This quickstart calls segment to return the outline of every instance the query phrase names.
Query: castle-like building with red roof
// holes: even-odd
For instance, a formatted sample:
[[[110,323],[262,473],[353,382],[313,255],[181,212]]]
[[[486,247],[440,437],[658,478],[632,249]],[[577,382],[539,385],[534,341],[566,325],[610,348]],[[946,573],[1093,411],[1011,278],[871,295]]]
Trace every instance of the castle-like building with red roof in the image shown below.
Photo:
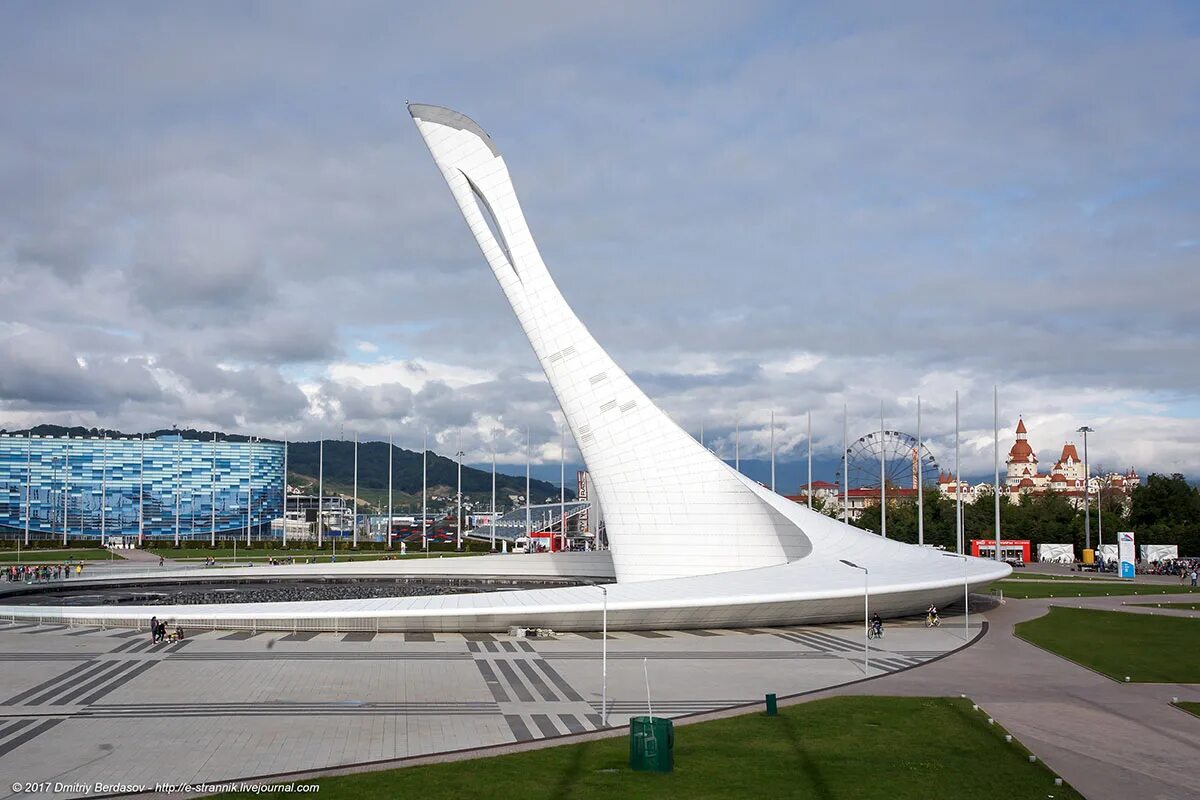
[[[1022,496],[1050,491],[1066,494],[1078,503],[1083,501],[1085,483],[1089,478],[1085,471],[1085,466],[1074,443],[1068,442],[1064,444],[1059,458],[1047,472],[1040,471],[1037,456],[1028,441],[1028,435],[1023,419],[1019,419],[1015,432],[1016,439],[1006,460],[1007,472],[1005,487],[1014,501],[1018,503]],[[1090,492],[1111,491],[1125,494],[1140,483],[1140,478],[1134,469],[1130,468],[1126,473],[1113,473],[1090,477]]]
[[[1012,501],[1019,503],[1022,497],[1049,492],[1063,493],[1078,507],[1082,508],[1085,495],[1084,486],[1088,479],[1084,464],[1074,443],[1066,442],[1057,460],[1048,471],[1040,471],[1038,458],[1028,441],[1028,433],[1023,419],[1019,419],[1015,432],[1016,438],[1006,460],[1007,472],[1003,486]],[[1141,482],[1136,470],[1131,468],[1125,473],[1114,472],[1104,475],[1092,475],[1089,482],[1090,494],[1113,492],[1125,497]],[[964,502],[972,502],[981,494],[991,495],[992,485],[987,481],[974,486],[965,481],[956,481],[952,473],[943,471],[938,480],[938,487],[942,494],[952,499],[961,491]]]

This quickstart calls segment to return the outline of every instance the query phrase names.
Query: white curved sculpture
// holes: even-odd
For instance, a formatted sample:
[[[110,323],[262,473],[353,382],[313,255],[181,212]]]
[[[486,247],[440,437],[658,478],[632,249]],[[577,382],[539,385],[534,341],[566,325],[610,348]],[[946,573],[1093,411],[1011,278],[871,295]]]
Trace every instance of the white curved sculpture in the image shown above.
[[[809,554],[812,544],[792,515],[779,509],[781,499],[728,467],[693,439],[655,405],[597,343],[563,298],[544,264],[523,215],[503,158],[484,130],[468,118],[447,108],[410,104],[410,111],[485,257],[512,306],[557,397],[595,485],[605,518],[617,580],[622,582],[702,574],[783,564]]]

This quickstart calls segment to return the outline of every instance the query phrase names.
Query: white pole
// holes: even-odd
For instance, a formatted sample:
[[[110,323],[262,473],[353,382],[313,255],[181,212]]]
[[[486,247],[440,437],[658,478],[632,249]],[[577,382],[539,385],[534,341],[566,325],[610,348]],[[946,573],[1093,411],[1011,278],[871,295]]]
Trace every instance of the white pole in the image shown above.
[[[106,481],[107,473],[107,433],[106,430],[102,432],[102,473],[101,477],[100,528],[101,535],[100,539],[102,547],[107,546],[106,529],[106,493],[107,485]]]
[[[526,432],[526,493],[525,498],[526,520],[526,535],[529,545],[531,545],[532,523],[530,503],[531,503],[530,452],[530,439],[529,428],[527,425]]]
[[[32,447],[32,432],[31,428],[27,435],[27,470],[25,490],[25,513],[24,544],[27,548],[29,546],[30,536],[31,497],[31,469]]]
[[[282,484],[282,546],[286,548],[288,530],[287,521],[287,483],[288,461],[288,441],[285,437],[284,444]]]
[[[1090,529],[1090,489],[1089,485],[1090,473],[1088,461],[1088,433],[1092,431],[1089,426],[1084,425],[1077,430],[1083,434],[1085,479],[1084,484],[1085,535],[1085,547],[1091,550]]]
[[[391,550],[393,543],[393,516],[394,512],[393,499],[393,453],[394,449],[392,433],[389,430],[388,455],[388,474],[389,478],[388,485],[388,510],[386,526],[386,534],[387,548]]]
[[[843,425],[843,522],[849,524],[849,501],[848,492],[849,488],[848,479],[848,406],[844,403]]]
[[[560,549],[565,551],[567,546],[566,535],[565,496],[565,427],[560,422],[560,522],[561,544]],[[703,442],[703,429],[701,426],[701,437]]]
[[[650,684],[648,674],[648,658],[643,658],[644,673],[647,696],[648,711],[648,715],[652,721],[653,719],[653,714],[651,700]]]
[[[864,571],[864,676],[869,676],[869,632],[870,628],[869,607],[869,572],[867,568],[845,559],[840,559],[841,563],[852,568]]]
[[[465,454],[461,449],[461,427],[457,433],[457,449],[456,453],[457,469],[457,485],[456,550],[461,550],[463,542],[462,488],[462,460]]]
[[[422,531],[422,543],[423,549],[428,550],[427,519],[427,466],[428,444],[428,430],[426,429],[424,433],[423,443],[422,464],[422,499],[421,503],[422,515],[421,527]]]
[[[600,586],[603,596],[602,633],[602,726],[607,728],[608,722],[607,681],[607,588],[604,586]]]
[[[174,451],[176,471],[175,478],[174,494],[175,508],[174,544],[177,549],[180,545],[180,501],[181,477],[180,458],[179,451],[182,443],[182,439],[174,443],[173,451]]]
[[[139,483],[138,506],[138,544],[139,548],[143,546],[144,540],[144,464],[145,460],[144,451],[144,432],[140,437]]]
[[[68,433],[65,445],[63,486],[63,538],[62,545],[65,549],[67,545],[69,510],[68,504],[69,490],[69,468],[70,446],[70,434]],[[81,532],[83,526],[81,516]]]
[[[924,521],[923,498],[923,467],[921,421],[921,400],[918,394],[917,401],[917,433],[916,474],[918,497],[918,544],[923,547],[924,541]]]
[[[996,548],[995,557],[997,561],[1001,560],[1000,498],[999,481],[999,447],[998,440],[999,434],[998,411],[998,386],[994,385],[994,510],[994,519]]]
[[[869,617],[869,572],[866,568],[862,568],[864,573],[864,676],[869,677],[869,642],[868,635],[870,622]]]
[[[491,550],[495,551],[496,537],[496,458],[495,434],[493,431],[492,452],[492,456],[491,509],[490,513],[491,531]]]
[[[216,463],[217,433],[214,432],[211,450],[210,502],[210,547],[215,549],[216,513],[215,493],[217,476],[216,475]]]
[[[771,491],[775,493],[776,489],[775,451],[775,430],[774,413],[772,409],[770,416],[770,445]]]
[[[358,547],[357,538],[358,529],[357,522],[358,496],[358,435],[355,431],[354,440],[353,481],[353,498],[352,521],[352,547]]]
[[[807,468],[808,478],[807,501],[808,508],[812,510],[813,504],[813,500],[812,496],[813,492],[812,462],[812,439],[811,410],[807,414]]]
[[[246,548],[252,548],[251,537],[253,498],[253,478],[254,438],[252,435],[249,439],[248,470],[248,494],[247,513],[246,536]]]
[[[969,587],[967,574],[964,574],[964,640],[969,640]],[[967,557],[964,555],[959,557],[963,558],[964,568],[967,566]]]
[[[959,554],[964,554],[965,548],[964,533],[962,523],[961,477],[959,453],[960,440],[959,425],[959,393],[956,389],[955,396],[955,444],[954,448],[955,470],[955,495],[956,517],[956,531],[957,549]]]
[[[323,447],[324,441],[322,436],[319,445],[318,508],[317,531],[317,544],[318,548],[323,548],[323,527],[324,523],[323,512]]]
[[[881,512],[881,534],[883,538],[887,539],[887,529],[886,514],[887,510],[886,501],[886,483],[885,460],[884,435],[884,405],[881,399],[880,410],[880,417],[881,425],[879,442],[880,446],[881,494],[880,492]]]

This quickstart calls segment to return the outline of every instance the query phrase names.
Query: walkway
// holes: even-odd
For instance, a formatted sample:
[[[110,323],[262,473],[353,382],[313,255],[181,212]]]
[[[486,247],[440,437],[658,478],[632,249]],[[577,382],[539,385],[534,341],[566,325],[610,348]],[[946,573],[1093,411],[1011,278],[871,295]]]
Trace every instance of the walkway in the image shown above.
[[[1200,794],[1200,719],[1170,705],[1173,697],[1200,702],[1200,685],[1160,684],[1121,684],[1022,641],[1013,635],[1014,624],[1043,615],[1050,605],[1108,609],[1144,613],[1167,611],[1121,606],[1138,598],[1106,597],[1064,601],[1059,599],[1011,601],[986,613],[989,624],[989,634],[970,648],[922,668],[805,697],[803,701],[844,694],[869,695],[952,696],[966,694],[1089,800],[1194,800]],[[1186,595],[1161,597],[1162,602],[1196,599]]]
[[[494,634],[433,634],[201,632],[180,643],[153,645],[145,632],[18,623],[0,626],[0,773],[6,777],[0,795],[16,780],[92,783],[117,779],[132,783],[215,781],[441,753],[468,748],[528,743],[597,730],[602,726],[600,634],[563,634],[550,640],[522,640]],[[621,736],[630,716],[647,712],[644,665],[648,659],[654,714],[672,717],[748,703],[760,704],[766,692],[785,694],[817,690],[862,678],[862,627],[852,624],[743,630],[636,631],[610,634],[608,668],[609,725]],[[964,644],[961,627],[928,631],[918,621],[889,625],[886,638],[871,650],[871,672],[915,667]]]

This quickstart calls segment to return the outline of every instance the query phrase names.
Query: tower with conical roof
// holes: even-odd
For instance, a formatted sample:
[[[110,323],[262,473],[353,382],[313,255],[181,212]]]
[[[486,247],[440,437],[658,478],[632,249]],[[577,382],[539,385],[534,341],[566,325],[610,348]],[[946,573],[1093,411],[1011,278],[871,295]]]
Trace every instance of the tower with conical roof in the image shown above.
[[[1027,430],[1022,419],[1020,417],[1015,431],[1016,439],[1006,460],[1007,469],[1006,486],[1012,489],[1023,486],[1028,487],[1038,479],[1038,462],[1036,456],[1027,439]]]

